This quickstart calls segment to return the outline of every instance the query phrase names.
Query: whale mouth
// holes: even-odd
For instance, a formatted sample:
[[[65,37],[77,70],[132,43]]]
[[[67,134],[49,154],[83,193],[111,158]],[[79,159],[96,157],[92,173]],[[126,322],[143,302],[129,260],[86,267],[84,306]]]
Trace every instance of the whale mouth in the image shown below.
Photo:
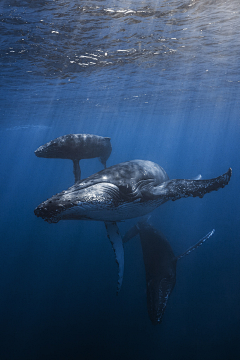
[[[61,218],[60,214],[61,212],[60,210],[56,209],[56,210],[51,212],[46,206],[43,206],[43,204],[40,204],[39,206],[34,209],[34,214],[38,217],[40,217],[45,221],[49,223],[57,223]]]
[[[99,218],[97,214],[103,214],[117,208],[121,202],[118,186],[106,183],[99,183],[80,190],[73,186],[67,190],[55,195],[43,202],[35,208],[34,213],[36,216],[41,218],[49,223],[56,223],[62,219],[71,220],[104,220]]]
[[[34,209],[34,213],[37,217],[41,217],[45,221],[49,223],[57,223],[61,220],[95,220],[91,215],[91,210],[94,211],[94,204],[90,205],[86,203],[72,203],[70,202],[66,204],[57,203],[50,199],[42,203]]]
[[[61,220],[62,216],[62,213],[66,210],[66,206],[58,202],[59,198],[54,198],[57,196],[56,195],[52,197],[52,198],[45,201],[39,205],[34,209],[34,214],[38,217],[40,217],[45,221],[49,223],[56,223]],[[69,206],[73,206],[73,204],[69,202]]]
[[[46,208],[38,206],[38,207],[35,208],[34,213],[37,217],[41,217],[42,219],[50,224],[53,223],[57,223],[61,220],[67,219],[68,220],[72,220],[76,219],[73,216],[69,217],[64,216],[64,213],[61,212],[65,210],[62,210],[56,209],[54,213],[48,212],[50,211]],[[93,220],[92,218],[85,215],[82,215],[80,219],[79,215],[78,217],[76,217],[77,220]]]
[[[40,217],[45,221],[49,223],[56,223],[60,221],[62,219],[64,212],[76,206],[79,201],[79,200],[76,196],[74,197],[72,192],[68,193],[67,191],[63,191],[63,192],[57,194],[48,199],[37,206],[34,210],[34,214],[38,217]]]

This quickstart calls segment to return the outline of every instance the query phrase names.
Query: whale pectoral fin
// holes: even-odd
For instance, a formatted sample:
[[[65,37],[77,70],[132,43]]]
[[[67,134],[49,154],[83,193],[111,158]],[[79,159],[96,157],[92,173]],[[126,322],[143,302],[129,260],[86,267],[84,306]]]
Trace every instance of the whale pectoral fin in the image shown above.
[[[134,225],[133,227],[128,230],[125,234],[122,239],[122,242],[125,243],[127,242],[134,237],[139,233],[139,229],[138,229],[137,225]]]
[[[118,279],[117,294],[118,294],[121,288],[123,279],[124,267],[124,252],[122,238],[118,227],[116,223],[117,222],[104,222],[107,231],[107,235],[112,245],[115,254],[117,265],[118,263]]]
[[[169,180],[157,186],[151,188],[152,197],[157,197],[161,198],[165,201],[171,200],[174,201],[183,197],[198,197],[202,198],[206,194],[223,187],[228,184],[230,180],[232,172],[232,168],[228,168],[230,169],[224,174],[216,178],[205,180],[195,180],[177,179]]]
[[[144,226],[148,225],[149,220],[151,217],[152,216],[148,214],[148,215],[143,216],[137,224],[136,224],[126,232],[122,239],[123,243],[125,243],[127,242],[134,237],[138,235],[140,230],[139,227],[139,226],[146,225]]]
[[[79,181],[81,180],[81,171],[79,161],[79,159],[75,159],[71,160],[73,161],[73,172],[75,180],[75,184]]]
[[[210,232],[200,240],[194,245],[192,246],[188,249],[182,254],[177,257],[177,261],[178,260],[183,257],[187,255],[194,250],[203,244],[203,242],[204,242],[214,234],[215,230],[214,228],[211,232]]]

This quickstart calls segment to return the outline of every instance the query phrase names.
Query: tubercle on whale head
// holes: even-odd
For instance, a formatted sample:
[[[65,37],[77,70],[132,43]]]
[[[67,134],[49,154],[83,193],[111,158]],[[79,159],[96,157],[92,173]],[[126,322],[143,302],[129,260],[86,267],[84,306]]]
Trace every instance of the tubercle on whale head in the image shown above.
[[[58,215],[62,212],[60,210],[56,209],[55,210],[51,210],[46,206],[42,205],[45,203],[43,203],[34,209],[34,214],[38,217],[40,217],[45,221],[49,223],[56,223],[60,220],[60,216]]]
[[[38,157],[44,157],[44,148],[45,147],[41,146],[39,148],[34,151],[35,155]]]
[[[34,214],[38,217],[40,217],[45,221],[49,223],[57,223],[61,218],[61,214],[66,210],[74,206],[74,204],[71,198],[63,198],[65,191],[62,192],[57,194],[46,200],[37,206],[34,210]]]
[[[34,152],[37,157],[46,158],[52,158],[56,157],[56,153],[58,149],[58,143],[57,145],[56,141],[52,141],[38,147]]]
[[[118,189],[116,186],[103,183],[95,184],[79,190],[81,183],[74,185],[69,189],[55,195],[38,205],[34,211],[35,215],[50,223],[59,221],[60,220],[93,220],[91,214],[91,210],[100,211],[98,210],[105,206],[110,207],[114,206],[112,199],[118,193]]]

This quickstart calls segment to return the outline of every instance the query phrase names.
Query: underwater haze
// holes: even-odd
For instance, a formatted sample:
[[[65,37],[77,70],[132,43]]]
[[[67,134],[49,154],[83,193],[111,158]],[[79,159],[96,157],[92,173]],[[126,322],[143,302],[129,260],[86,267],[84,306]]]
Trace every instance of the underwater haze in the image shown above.
[[[240,97],[240,13],[238,0],[151,0],[147,1],[69,0],[2,0],[0,4],[0,59],[1,63],[0,92],[0,292],[0,360],[88,360],[92,359],[117,360],[230,360],[240,358],[240,205],[239,181]],[[111,138],[112,152],[107,162],[107,166],[135,159],[152,160],[164,168],[170,179],[191,179],[201,174],[203,179],[214,178],[226,172],[230,166],[233,170],[232,178],[226,187],[201,198],[188,198],[164,204],[151,213],[150,223],[165,235],[172,247],[175,255],[179,255],[213,229],[215,234],[191,254],[178,261],[176,285],[168,301],[162,323],[154,326],[148,317],[146,295],[145,271],[140,240],[137,236],[124,245],[125,267],[122,288],[117,296],[117,268],[113,251],[103,221],[62,221],[51,225],[34,215],[34,208],[53,195],[66,189],[74,183],[71,160],[37,158],[34,153],[38,147],[57,137],[73,133],[94,134]],[[82,179],[104,168],[98,159],[81,160]],[[118,224],[123,236],[139,219],[131,219]]]

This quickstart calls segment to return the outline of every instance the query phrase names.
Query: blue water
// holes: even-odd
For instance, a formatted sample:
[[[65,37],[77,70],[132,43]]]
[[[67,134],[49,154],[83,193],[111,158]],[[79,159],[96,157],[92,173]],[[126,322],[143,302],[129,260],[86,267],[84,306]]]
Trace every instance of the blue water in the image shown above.
[[[240,80],[240,17],[238,0],[138,1],[25,1],[7,0],[0,3],[1,64],[0,93],[0,220],[0,358],[4,360],[91,359],[232,360],[240,357],[240,260],[239,198]],[[224,188],[200,198],[189,198],[167,203],[152,212],[151,223],[167,237],[177,256],[214,228],[216,232],[204,245],[177,263],[177,283],[167,305],[162,324],[154,327],[147,316],[145,274],[140,242],[137,237],[125,245],[125,271],[121,293],[116,297],[117,279],[117,267],[103,222],[61,221],[57,224],[48,224],[33,214],[34,208],[43,201],[73,184],[72,161],[37,158],[34,153],[37,147],[59,136],[71,133],[88,133],[111,137],[113,150],[107,166],[134,159],[146,159],[156,162],[166,170],[170,178],[192,178],[201,173],[204,178],[216,177],[232,166],[233,174],[230,183]],[[102,169],[100,162],[96,159],[81,161],[82,178]],[[132,219],[118,225],[123,235],[137,220]]]

